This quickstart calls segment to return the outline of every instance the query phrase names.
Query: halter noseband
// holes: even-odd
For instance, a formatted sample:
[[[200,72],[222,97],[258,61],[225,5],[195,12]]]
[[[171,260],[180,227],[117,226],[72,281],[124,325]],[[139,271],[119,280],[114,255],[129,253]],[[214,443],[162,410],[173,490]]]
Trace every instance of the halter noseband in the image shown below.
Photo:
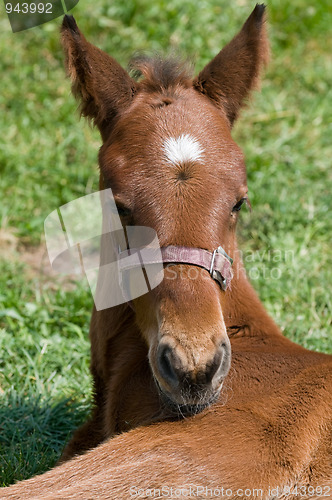
[[[163,262],[171,264],[188,264],[197,266],[207,270],[212,278],[217,281],[223,290],[226,290],[233,276],[231,268],[233,260],[225,251],[221,246],[220,246],[212,252],[199,248],[176,246],[161,247],[161,251]]]
[[[134,248],[120,252],[118,263],[120,273],[138,266],[161,263],[169,264],[173,265],[178,264],[187,264],[197,266],[207,270],[212,278],[220,285],[223,290],[227,289],[233,276],[231,268],[233,260],[225,251],[221,246],[220,246],[212,252],[200,248],[196,248],[170,245],[157,250],[152,248],[144,248],[144,262],[141,258],[140,253],[142,249]],[[160,250],[161,254],[162,259],[160,259]]]

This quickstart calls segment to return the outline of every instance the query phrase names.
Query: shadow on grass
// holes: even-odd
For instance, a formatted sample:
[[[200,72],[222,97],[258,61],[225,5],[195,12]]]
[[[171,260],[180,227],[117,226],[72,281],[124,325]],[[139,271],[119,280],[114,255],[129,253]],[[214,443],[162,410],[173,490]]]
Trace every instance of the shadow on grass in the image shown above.
[[[44,472],[54,466],[61,454],[63,448],[72,433],[88,416],[90,409],[86,403],[80,403],[67,399],[54,402],[50,400],[46,401],[40,397],[26,399],[15,394],[8,397],[1,397],[0,402],[0,486],[7,486],[13,483]]]

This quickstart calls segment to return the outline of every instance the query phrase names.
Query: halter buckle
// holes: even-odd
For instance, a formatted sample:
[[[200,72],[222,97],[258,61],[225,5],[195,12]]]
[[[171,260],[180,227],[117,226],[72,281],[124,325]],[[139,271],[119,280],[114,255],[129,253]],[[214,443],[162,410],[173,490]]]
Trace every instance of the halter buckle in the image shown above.
[[[220,284],[221,288],[225,291],[227,288],[228,282],[227,284],[227,279],[223,277],[219,271],[214,269],[213,270],[216,253],[218,253],[224,255],[229,261],[232,266],[233,262],[233,259],[227,254],[223,248],[223,247],[219,246],[218,248],[214,250],[212,256],[211,260],[210,271],[209,272],[212,278]]]

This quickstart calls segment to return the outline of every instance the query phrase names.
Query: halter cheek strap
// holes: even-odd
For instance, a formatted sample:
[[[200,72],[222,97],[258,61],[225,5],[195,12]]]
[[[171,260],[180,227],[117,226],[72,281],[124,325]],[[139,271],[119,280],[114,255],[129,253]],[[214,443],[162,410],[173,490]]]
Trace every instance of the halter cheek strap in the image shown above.
[[[200,248],[196,248],[170,245],[157,250],[150,248],[144,248],[144,261],[142,261],[139,248],[133,248],[119,253],[119,258],[118,263],[120,272],[144,265],[165,263],[166,264],[187,264],[197,266],[207,270],[212,278],[225,290],[229,287],[233,275],[231,267],[233,263],[233,259],[226,253],[224,249],[220,246],[212,252]],[[162,259],[160,259],[160,249]]]

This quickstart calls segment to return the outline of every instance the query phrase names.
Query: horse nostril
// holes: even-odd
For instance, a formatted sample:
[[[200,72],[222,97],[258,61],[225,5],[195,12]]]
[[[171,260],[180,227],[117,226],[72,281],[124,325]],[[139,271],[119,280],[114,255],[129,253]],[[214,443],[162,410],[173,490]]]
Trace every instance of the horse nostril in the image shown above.
[[[222,343],[219,347],[214,357],[212,364],[211,364],[207,378],[213,385],[218,385],[221,379],[225,377],[229,371],[231,358],[231,351],[229,343]]]
[[[179,380],[176,371],[173,365],[173,357],[171,349],[166,346],[160,348],[158,356],[158,366],[161,376],[170,384],[174,387],[179,384]]]

